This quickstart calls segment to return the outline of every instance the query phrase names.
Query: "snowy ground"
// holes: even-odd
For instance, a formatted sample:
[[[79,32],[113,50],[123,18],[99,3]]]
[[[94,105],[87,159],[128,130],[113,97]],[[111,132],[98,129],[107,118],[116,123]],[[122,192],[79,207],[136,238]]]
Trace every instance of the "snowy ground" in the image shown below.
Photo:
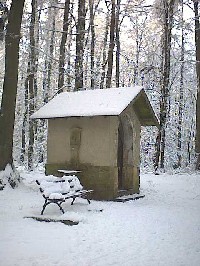
[[[24,216],[33,216],[39,214],[44,200],[30,181],[30,177],[17,189],[13,190],[7,187],[0,193],[0,266],[34,266],[41,265],[50,266],[54,265],[63,266],[131,266],[135,265],[140,266],[200,266],[200,175],[163,175],[157,176],[149,174],[141,175],[141,188],[146,197],[139,200],[122,203],[112,202],[101,202],[93,201],[89,206],[85,200],[79,200],[72,206],[68,203],[63,204],[65,211],[64,218],[70,218],[80,221],[78,225],[68,226],[61,223],[50,223],[40,222],[30,219],[24,219]],[[44,217],[62,217],[57,206],[49,205],[46,210]],[[104,212],[99,212],[102,208]]]

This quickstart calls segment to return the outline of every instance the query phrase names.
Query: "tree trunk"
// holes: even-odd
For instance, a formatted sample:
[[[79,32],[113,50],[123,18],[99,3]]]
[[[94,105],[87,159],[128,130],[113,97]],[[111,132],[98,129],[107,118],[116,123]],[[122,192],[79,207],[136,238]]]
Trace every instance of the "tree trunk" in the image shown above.
[[[78,3],[78,18],[76,30],[76,50],[75,69],[75,91],[79,90],[79,89],[83,88],[84,84],[83,83],[83,63],[84,49],[85,29],[85,17],[86,13],[85,6],[85,0],[79,0]]]
[[[103,53],[102,64],[102,71],[100,83],[100,89],[103,89],[104,88],[105,76],[105,71],[107,63],[106,54],[106,49],[108,37],[109,27],[109,15],[107,12],[106,20],[105,31],[103,44],[103,48],[102,51],[103,49],[102,55]]]
[[[45,104],[49,101],[51,84],[52,74],[52,60],[55,47],[55,28],[57,11],[55,7],[57,3],[57,0],[55,0],[51,3],[54,5],[50,8],[49,7],[48,13],[47,26],[52,29],[48,34],[46,40],[47,38],[46,47],[46,51],[44,67],[43,76],[43,100]],[[37,141],[39,145],[38,145],[37,149],[38,157],[38,163],[43,163],[44,161],[44,156],[46,148],[46,140],[45,136],[46,126],[46,122],[45,120],[41,120],[39,121],[38,122]]]
[[[13,0],[11,4],[8,20],[7,31],[5,39],[5,74],[4,79],[2,100],[1,105],[0,128],[0,170],[3,170],[8,163],[12,165],[13,161],[12,150],[13,152],[13,136],[15,117],[16,96],[17,92],[18,74],[19,50],[20,30],[24,4],[24,0]]]
[[[64,70],[65,62],[65,46],[67,38],[68,33],[69,19],[69,12],[70,0],[66,0],[65,3],[64,13],[63,28],[62,36],[60,46],[59,64],[59,69],[58,86],[58,93],[63,92],[62,86],[63,87],[64,85],[64,76],[65,68]]]
[[[117,5],[116,9],[117,7],[116,14],[116,87],[119,87],[120,81],[119,82],[120,78],[120,35],[119,22],[120,6],[121,0],[117,0]]]
[[[184,31],[184,26],[183,9],[183,2],[181,7],[182,15],[181,13],[182,26],[181,46],[181,59],[180,76],[180,80],[179,97],[179,101],[178,120],[178,155],[177,153],[178,161],[177,165],[179,169],[180,168],[182,164],[182,126],[183,108],[183,97],[184,79],[183,75],[184,73],[184,56],[185,50]]]
[[[166,126],[168,110],[169,90],[170,67],[171,42],[171,34],[173,23],[174,0],[170,0],[168,1],[163,1],[164,20],[163,31],[163,41],[162,54],[161,81],[161,88],[160,111],[160,125],[158,135],[156,141],[156,152],[154,165],[156,171],[160,165],[160,168],[164,170],[165,145]]]
[[[196,170],[200,170],[200,28],[198,6],[198,1],[196,1],[194,2],[195,20],[195,37],[196,55],[196,64],[197,82],[197,91],[196,110],[196,134],[195,145],[195,149],[197,156],[196,166]]]
[[[35,109],[35,105],[36,87],[36,63],[35,44],[36,46],[35,39],[35,28],[36,18],[37,0],[32,0],[32,9],[30,27],[30,71],[28,75],[28,79],[29,99],[29,117],[33,114]],[[32,171],[33,165],[34,143],[35,131],[35,121],[29,119],[29,134],[28,155],[28,169]]]
[[[24,109],[23,118],[22,131],[21,146],[21,150],[20,161],[23,162],[24,162],[25,158],[26,148],[26,129],[28,114],[28,83],[28,74],[30,71],[30,62],[28,65],[27,72],[27,76],[25,80],[24,97]]]
[[[115,0],[112,0],[111,16],[110,27],[110,38],[108,54],[108,66],[106,80],[106,88],[110,88],[111,86],[112,75],[113,65],[113,54],[115,43]]]
[[[48,19],[47,26],[51,28],[53,30],[52,31],[48,33],[47,37],[46,48],[46,52],[47,50],[45,57],[44,69],[43,74],[44,72],[43,79],[43,91],[44,103],[47,103],[51,94],[50,93],[51,82],[52,74],[52,60],[55,47],[55,34],[56,18],[57,12],[55,7],[52,7],[48,12]],[[53,2],[56,6],[57,1],[58,0],[53,1]]]
[[[0,41],[3,41],[4,40],[5,30],[5,26],[8,15],[8,9],[6,3],[4,3],[0,2],[1,3],[0,8]]]
[[[52,61],[49,57],[47,60],[47,82],[45,92],[46,92],[44,100],[45,103],[47,103],[49,99],[49,97],[51,86],[52,67]],[[55,47],[55,26],[56,20],[55,22],[56,17],[56,13],[54,9],[52,25],[52,30],[50,38],[49,53],[49,55],[52,59]]]
[[[94,0],[89,0],[90,16],[90,27],[91,37],[90,60],[90,70],[91,74],[90,85],[91,89],[94,89],[94,61],[95,45],[95,35],[94,18]]]

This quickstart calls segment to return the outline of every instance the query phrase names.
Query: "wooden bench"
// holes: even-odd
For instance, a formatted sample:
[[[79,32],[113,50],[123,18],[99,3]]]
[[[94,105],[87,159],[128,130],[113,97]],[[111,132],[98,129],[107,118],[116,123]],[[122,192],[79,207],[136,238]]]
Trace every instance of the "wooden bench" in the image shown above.
[[[68,199],[72,199],[71,206],[74,202],[76,198],[83,198],[87,200],[90,205],[90,200],[87,198],[88,194],[93,190],[84,190],[77,176],[73,175],[74,176],[64,176],[61,178],[50,176],[40,182],[39,180],[36,180],[36,182],[42,195],[45,200],[41,213],[42,216],[46,207],[46,206],[52,203],[56,204],[59,207],[64,215],[64,211],[61,205]]]

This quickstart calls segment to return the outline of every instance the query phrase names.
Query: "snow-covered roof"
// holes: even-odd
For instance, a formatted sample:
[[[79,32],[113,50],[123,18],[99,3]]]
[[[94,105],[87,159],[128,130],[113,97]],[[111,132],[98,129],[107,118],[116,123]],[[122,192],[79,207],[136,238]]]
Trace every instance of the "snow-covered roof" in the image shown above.
[[[143,87],[137,86],[133,87],[127,87],[104,89],[88,90],[72,92],[64,92],[59,94],[48,103],[42,107],[31,116],[31,118],[46,118],[71,117],[95,116],[108,115],[119,115],[133,100],[141,91]]]

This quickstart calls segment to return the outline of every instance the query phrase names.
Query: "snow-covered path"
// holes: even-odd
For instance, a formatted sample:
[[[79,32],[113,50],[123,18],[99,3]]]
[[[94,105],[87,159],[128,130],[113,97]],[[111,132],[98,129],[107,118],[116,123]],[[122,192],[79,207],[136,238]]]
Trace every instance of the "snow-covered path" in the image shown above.
[[[141,175],[141,188],[146,197],[139,200],[122,203],[112,202],[101,202],[93,201],[89,206],[85,200],[79,200],[72,206],[68,203],[63,204],[65,211],[64,218],[73,218],[80,221],[79,225],[69,226],[59,223],[52,223],[38,222],[31,219],[23,219],[24,216],[39,215],[43,202],[41,195],[29,187],[22,185],[17,189],[13,190],[7,187],[0,194],[0,230],[1,234],[0,249],[0,265],[5,266],[32,266],[43,265],[51,266],[55,265],[62,266],[119,266],[181,266],[200,266],[200,175],[163,175],[157,176],[149,174]],[[57,206],[49,205],[45,213],[45,217],[62,217]],[[103,208],[103,212],[98,211]]]

